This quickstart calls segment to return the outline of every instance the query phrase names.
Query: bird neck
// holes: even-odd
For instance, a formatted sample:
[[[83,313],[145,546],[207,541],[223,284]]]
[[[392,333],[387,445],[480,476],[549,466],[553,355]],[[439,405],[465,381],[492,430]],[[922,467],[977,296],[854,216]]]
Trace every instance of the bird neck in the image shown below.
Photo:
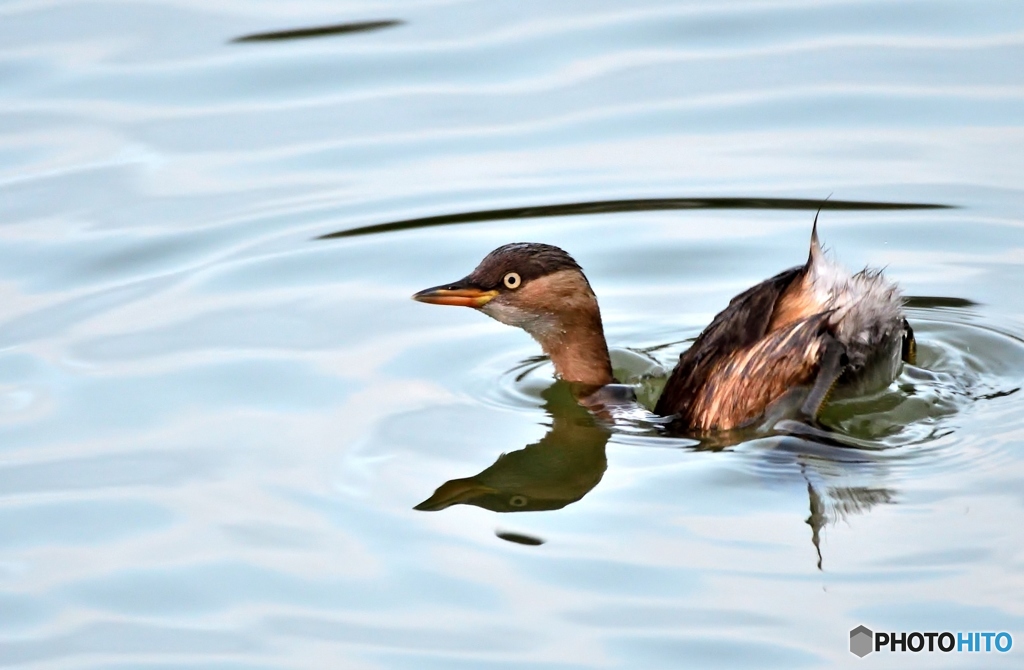
[[[596,313],[564,321],[556,328],[533,334],[551,360],[559,377],[566,381],[596,386],[603,386],[614,382],[608,350],[599,313],[595,309]]]

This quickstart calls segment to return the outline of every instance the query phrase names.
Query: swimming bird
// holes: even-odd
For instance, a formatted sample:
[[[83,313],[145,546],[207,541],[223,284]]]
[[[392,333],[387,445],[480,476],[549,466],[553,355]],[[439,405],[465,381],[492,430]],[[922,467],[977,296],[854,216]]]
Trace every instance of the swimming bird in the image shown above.
[[[752,424],[780,399],[800,393],[799,410],[804,418],[814,422],[837,386],[854,393],[882,389],[896,377],[903,362],[914,362],[915,346],[913,332],[903,313],[903,299],[897,286],[873,268],[851,274],[822,251],[818,238],[816,216],[807,261],[767,279],[734,297],[680,357],[655,407],[655,414],[672,417],[673,430],[701,434]],[[552,244],[515,243],[502,246],[489,253],[469,275],[455,282],[426,289],[411,296],[419,302],[472,307],[505,324],[522,328],[539,343],[561,379],[593,388],[615,383],[602,323],[598,301],[581,267],[568,253]]]

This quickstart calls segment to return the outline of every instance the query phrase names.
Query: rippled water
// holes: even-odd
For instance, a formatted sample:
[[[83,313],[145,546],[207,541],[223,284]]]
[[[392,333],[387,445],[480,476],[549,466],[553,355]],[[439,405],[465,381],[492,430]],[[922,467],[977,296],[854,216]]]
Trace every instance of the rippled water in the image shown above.
[[[1019,665],[1024,632],[1024,121],[1024,11],[1018,2],[390,2],[10,2],[0,8],[0,666],[49,668],[607,668]],[[737,291],[804,259],[813,209],[832,193],[820,220],[823,239],[848,266],[881,265],[906,291],[921,358],[882,394],[836,401],[824,414],[832,439],[755,430],[701,441],[668,437],[640,410],[603,422],[578,407],[528,336],[469,311],[414,304],[411,292],[465,275],[488,250],[512,240],[542,241],[566,247],[584,267],[600,299],[617,372],[649,406],[677,356]],[[1011,653],[852,657],[848,631],[860,623],[880,630],[1008,630],[1016,637]]]

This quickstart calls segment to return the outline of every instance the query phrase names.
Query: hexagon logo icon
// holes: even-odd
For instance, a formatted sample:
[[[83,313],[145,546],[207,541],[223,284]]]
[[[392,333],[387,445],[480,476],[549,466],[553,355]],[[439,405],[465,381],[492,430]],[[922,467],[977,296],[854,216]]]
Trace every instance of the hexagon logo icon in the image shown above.
[[[850,631],[850,652],[862,658],[873,651],[873,632],[864,625],[860,625]]]

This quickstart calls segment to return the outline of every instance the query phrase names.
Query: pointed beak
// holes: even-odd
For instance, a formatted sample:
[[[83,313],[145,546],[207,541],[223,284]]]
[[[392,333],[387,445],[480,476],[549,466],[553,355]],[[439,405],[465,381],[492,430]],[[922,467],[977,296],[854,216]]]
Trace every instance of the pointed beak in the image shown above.
[[[411,297],[417,301],[431,304],[461,306],[479,308],[485,305],[499,294],[498,290],[485,291],[470,284],[467,280],[463,279],[451,284],[429,288],[415,294]]]
[[[415,510],[424,511],[439,511],[456,504],[464,503],[481,495],[499,493],[496,489],[477,483],[471,478],[451,480],[439,487],[432,496],[414,507]]]

